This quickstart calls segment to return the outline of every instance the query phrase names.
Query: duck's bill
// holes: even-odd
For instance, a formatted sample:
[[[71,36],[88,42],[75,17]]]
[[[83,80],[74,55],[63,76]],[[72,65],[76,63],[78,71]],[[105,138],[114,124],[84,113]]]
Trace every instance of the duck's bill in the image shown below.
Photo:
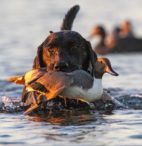
[[[117,76],[120,75],[111,68],[107,67],[106,70],[106,72],[114,76]]]

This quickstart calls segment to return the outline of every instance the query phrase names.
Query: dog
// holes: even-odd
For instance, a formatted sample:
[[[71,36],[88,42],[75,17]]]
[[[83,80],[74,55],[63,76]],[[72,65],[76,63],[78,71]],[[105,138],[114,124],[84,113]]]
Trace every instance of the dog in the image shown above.
[[[72,30],[71,31],[73,22],[80,7],[76,5],[69,10],[65,16],[65,17],[61,26],[61,31],[57,32],[50,31],[49,35],[42,44],[38,47],[36,56],[33,63],[33,69],[43,68],[47,67],[47,71],[50,70],[61,71],[66,72],[70,72],[78,69],[82,69],[88,72],[93,75],[94,69],[94,65],[97,59],[96,53],[93,52],[90,43],[77,32]],[[25,89],[23,91],[22,98],[22,102],[26,102],[28,96],[24,96],[27,95]]]

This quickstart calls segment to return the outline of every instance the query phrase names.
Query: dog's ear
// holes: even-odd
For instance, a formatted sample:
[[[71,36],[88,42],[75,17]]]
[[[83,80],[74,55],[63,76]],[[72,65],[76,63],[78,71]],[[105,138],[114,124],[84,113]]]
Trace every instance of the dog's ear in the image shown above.
[[[37,69],[40,68],[45,67],[45,64],[43,60],[43,44],[45,43],[43,43],[38,47],[37,52],[37,54],[34,60],[33,65],[33,69]]]
[[[96,54],[93,50],[91,45],[89,41],[86,41],[86,46],[88,54],[89,58],[88,56],[89,60],[89,64],[91,64],[91,73],[94,77],[95,68],[95,64],[97,59],[97,55]]]

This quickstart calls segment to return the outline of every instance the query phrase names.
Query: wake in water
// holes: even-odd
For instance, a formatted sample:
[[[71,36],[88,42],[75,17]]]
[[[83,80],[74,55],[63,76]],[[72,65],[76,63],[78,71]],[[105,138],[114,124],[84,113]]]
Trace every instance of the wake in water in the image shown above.
[[[6,112],[11,113],[16,112],[23,111],[23,106],[21,101],[20,98],[11,97],[7,96],[3,96],[1,97],[0,98],[0,111],[2,112]]]
[[[137,89],[130,89],[126,90],[118,88],[114,89],[112,88],[107,90],[109,91],[109,92],[112,97],[113,97],[121,103],[122,103],[124,108],[131,109],[142,109],[142,91]]]

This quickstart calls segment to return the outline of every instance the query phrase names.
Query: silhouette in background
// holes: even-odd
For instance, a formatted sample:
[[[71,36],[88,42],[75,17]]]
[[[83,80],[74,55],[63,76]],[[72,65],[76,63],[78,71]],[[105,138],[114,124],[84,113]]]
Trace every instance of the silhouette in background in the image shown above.
[[[116,42],[115,42],[116,40],[114,36],[113,35],[115,34],[116,37],[116,33],[110,35],[108,35],[105,28],[103,27],[105,26],[99,25],[96,26],[94,26],[91,31],[91,33],[89,37],[90,40],[92,40],[92,39],[97,37],[99,38],[99,42],[95,45],[95,48],[93,45],[93,51],[94,51],[98,54],[102,54],[100,55],[106,54],[106,53],[111,51],[111,49],[115,46]]]
[[[135,37],[133,32],[133,28],[130,20],[127,20],[123,21],[120,25],[120,35],[119,33],[120,37],[125,38],[131,38]]]
[[[141,52],[142,50],[142,38],[137,38],[134,34],[134,33],[131,21],[129,20],[125,20],[118,26],[114,27],[114,28],[111,33],[107,33],[105,27],[102,25],[100,25],[94,26],[92,30],[91,31],[90,35],[88,39],[92,41],[93,38],[95,38],[99,37],[99,41],[94,47],[93,45],[93,49],[97,54],[104,55],[110,53],[122,53],[137,52]]]

